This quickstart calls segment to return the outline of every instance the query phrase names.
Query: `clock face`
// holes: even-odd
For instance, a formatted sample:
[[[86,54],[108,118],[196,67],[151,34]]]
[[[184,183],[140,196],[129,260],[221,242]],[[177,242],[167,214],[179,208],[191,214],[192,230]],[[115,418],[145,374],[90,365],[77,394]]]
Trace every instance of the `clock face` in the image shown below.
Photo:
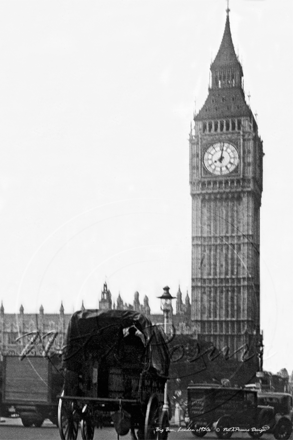
[[[216,175],[223,175],[227,174],[231,172],[235,169],[239,162],[239,158],[238,153],[236,149],[232,144],[225,142],[218,142],[209,147],[206,151],[204,155],[204,164],[207,170]]]

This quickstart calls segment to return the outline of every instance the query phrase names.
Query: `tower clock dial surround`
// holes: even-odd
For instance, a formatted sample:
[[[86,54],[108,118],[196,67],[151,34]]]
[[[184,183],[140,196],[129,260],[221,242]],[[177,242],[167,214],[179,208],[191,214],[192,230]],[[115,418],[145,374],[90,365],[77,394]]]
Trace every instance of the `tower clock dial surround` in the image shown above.
[[[215,175],[225,175],[230,173],[235,170],[239,162],[239,157],[237,149],[230,143],[226,142],[217,142],[208,147],[204,154],[203,162],[206,169],[210,172]]]

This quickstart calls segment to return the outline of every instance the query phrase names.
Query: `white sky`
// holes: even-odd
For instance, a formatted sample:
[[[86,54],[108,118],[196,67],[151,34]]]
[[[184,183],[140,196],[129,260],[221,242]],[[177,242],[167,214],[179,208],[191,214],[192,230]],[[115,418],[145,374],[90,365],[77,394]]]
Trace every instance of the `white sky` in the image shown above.
[[[152,312],[159,312],[159,295],[167,284],[175,296],[179,283],[185,296],[191,282],[191,199],[189,193],[188,138],[195,102],[198,111],[207,96],[210,64],[219,47],[224,29],[226,0],[166,0],[32,1],[0,1],[0,192],[0,297],[7,312],[16,312],[22,303],[26,312],[37,312],[42,303],[46,313],[59,311],[61,299],[68,314],[80,308],[82,299],[87,308],[96,308],[105,279],[115,300],[119,292],[125,301],[132,303],[135,290],[139,291],[141,300],[148,294]],[[246,93],[251,95],[251,107],[258,116],[259,130],[264,143],[264,189],[261,213],[261,317],[265,346],[265,368],[274,371],[284,367],[293,370],[293,353],[291,349],[292,283],[292,228],[293,222],[292,197],[292,70],[293,13],[292,0],[230,0],[231,26],[234,44],[243,66]]]

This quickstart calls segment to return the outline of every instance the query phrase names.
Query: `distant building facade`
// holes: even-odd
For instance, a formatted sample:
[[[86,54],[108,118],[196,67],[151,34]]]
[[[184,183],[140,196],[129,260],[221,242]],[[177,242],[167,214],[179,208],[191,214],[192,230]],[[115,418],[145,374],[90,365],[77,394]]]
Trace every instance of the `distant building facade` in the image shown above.
[[[31,354],[42,354],[48,347],[60,352],[64,344],[66,331],[71,315],[65,312],[62,302],[58,314],[46,314],[42,305],[37,313],[25,313],[23,306],[21,306],[18,313],[6,313],[2,302],[0,309],[0,361],[3,354],[17,355],[30,345],[35,346],[32,350]],[[124,302],[119,292],[116,303],[112,299],[112,295],[106,283],[104,283],[99,302],[99,310],[133,310],[143,314],[150,318],[154,324],[163,324],[163,314],[151,314],[151,310],[149,304],[149,299],[146,295],[141,304],[138,291],[134,293],[133,305]],[[171,313],[172,317],[172,321],[177,333],[191,335],[195,330],[191,324],[191,311],[190,300],[188,292],[183,303],[180,287],[179,287],[176,299],[176,314]],[[80,309],[84,309],[83,302]]]

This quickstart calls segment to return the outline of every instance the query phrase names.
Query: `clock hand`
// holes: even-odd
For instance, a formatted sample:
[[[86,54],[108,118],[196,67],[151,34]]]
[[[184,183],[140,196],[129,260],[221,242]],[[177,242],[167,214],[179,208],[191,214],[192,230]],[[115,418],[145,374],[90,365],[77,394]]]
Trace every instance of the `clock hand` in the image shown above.
[[[218,161],[221,163],[222,163],[224,156],[223,157],[223,152],[224,144],[222,144],[221,149],[221,155]]]

